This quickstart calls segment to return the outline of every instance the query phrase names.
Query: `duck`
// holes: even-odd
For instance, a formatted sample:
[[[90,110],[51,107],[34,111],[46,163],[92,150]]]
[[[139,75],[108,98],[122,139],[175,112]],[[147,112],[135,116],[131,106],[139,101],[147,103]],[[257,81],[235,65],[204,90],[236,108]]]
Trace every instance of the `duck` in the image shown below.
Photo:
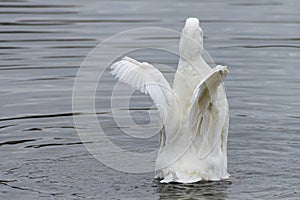
[[[203,44],[203,32],[198,18],[191,17],[186,19],[185,24],[180,34],[179,49],[179,60],[172,88],[161,72],[156,67],[149,63],[145,62],[141,62],[129,57],[125,57],[111,65],[111,74],[121,82],[125,83],[137,90],[150,96],[158,110],[159,114],[159,142],[157,156],[155,163],[155,178],[160,180],[161,183],[169,183],[173,182],[182,183],[193,183],[201,181],[217,181],[230,178],[227,169],[227,146],[229,123],[229,107],[223,82],[229,71],[227,66],[218,65],[213,68],[211,68],[202,56],[204,51]]]

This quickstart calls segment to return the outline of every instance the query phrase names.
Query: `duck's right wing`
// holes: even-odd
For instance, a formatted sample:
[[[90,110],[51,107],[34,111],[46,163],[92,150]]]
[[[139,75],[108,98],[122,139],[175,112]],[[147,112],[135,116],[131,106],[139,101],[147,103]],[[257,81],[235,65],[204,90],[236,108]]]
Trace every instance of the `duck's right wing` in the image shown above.
[[[146,94],[149,94],[158,109],[163,120],[165,123],[167,112],[171,104],[173,94],[171,88],[169,84],[160,71],[152,65],[148,63],[144,62],[140,62],[128,57],[124,57],[122,60],[115,63],[111,66],[112,71],[112,75],[119,79],[119,81],[123,82],[140,91]]]
[[[191,137],[192,141],[197,144],[200,158],[204,158],[213,150],[216,145],[224,145],[226,137],[223,129],[226,125],[228,116],[228,106],[226,96],[221,94],[219,87],[228,72],[227,67],[223,66],[217,66],[200,82],[194,91],[192,98],[191,107],[189,117],[189,126],[192,134]]]

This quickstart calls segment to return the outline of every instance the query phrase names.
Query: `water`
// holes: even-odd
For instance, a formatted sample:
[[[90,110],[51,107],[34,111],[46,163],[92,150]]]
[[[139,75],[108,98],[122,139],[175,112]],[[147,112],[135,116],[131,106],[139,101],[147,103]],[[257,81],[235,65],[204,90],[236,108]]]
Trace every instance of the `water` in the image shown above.
[[[77,199],[81,198],[90,199],[258,199],[298,199],[300,191],[300,135],[300,104],[299,55],[300,41],[299,0],[278,1],[256,1],[246,2],[241,0],[219,1],[191,1],[187,2],[173,1],[73,1],[0,0],[0,103],[1,107],[0,122],[0,199],[30,199],[34,198],[57,199]],[[153,173],[133,174],[116,171],[104,165],[89,154],[79,138],[74,123],[72,109],[72,91],[76,73],[81,63],[87,55],[97,44],[113,34],[133,28],[148,26],[157,26],[180,31],[187,16],[198,16],[205,33],[205,47],[216,63],[228,65],[230,73],[225,82],[228,98],[230,103],[231,117],[228,146],[229,172],[232,176],[228,181],[188,184],[160,184],[153,179]],[[156,135],[141,143],[117,133],[117,128],[112,121],[112,115],[109,111],[109,95],[115,81],[107,75],[104,86],[97,89],[97,116],[107,131],[112,133],[111,140],[125,149],[155,149],[157,144]],[[130,111],[136,123],[149,124],[148,110],[151,105],[148,97],[136,93],[131,107],[138,107]],[[166,56],[158,51],[136,53],[137,58],[175,66],[177,61],[176,56]],[[179,41],[177,37],[168,39],[175,44]],[[172,77],[170,71],[164,71],[165,76]]]

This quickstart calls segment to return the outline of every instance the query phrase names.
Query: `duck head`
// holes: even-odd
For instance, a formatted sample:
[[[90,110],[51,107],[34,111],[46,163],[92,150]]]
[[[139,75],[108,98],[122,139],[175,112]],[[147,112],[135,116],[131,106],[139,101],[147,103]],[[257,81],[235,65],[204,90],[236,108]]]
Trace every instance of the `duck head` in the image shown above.
[[[185,23],[185,25],[183,29],[182,29],[179,46],[179,52],[181,57],[188,60],[193,59],[200,57],[203,49],[203,31],[199,25],[199,19],[195,18],[188,18]]]

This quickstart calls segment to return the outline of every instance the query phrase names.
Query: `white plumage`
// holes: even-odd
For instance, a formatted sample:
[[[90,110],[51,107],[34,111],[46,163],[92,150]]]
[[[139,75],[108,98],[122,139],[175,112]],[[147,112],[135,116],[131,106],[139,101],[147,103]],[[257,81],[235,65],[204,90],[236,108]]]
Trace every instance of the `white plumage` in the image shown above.
[[[188,18],[182,31],[180,41],[179,48],[180,58],[175,76],[173,90],[160,71],[150,64],[145,62],[141,63],[131,58],[126,57],[112,65],[112,74],[121,81],[146,94],[149,94],[159,111],[161,119],[160,144],[156,164],[156,178],[162,179],[161,182],[173,182],[190,183],[202,180],[219,180],[228,178],[227,167],[227,141],[229,120],[228,105],[224,88],[222,82],[228,72],[227,67],[218,65],[212,70],[202,57],[203,45],[203,32],[199,25],[199,20],[195,18]]]

